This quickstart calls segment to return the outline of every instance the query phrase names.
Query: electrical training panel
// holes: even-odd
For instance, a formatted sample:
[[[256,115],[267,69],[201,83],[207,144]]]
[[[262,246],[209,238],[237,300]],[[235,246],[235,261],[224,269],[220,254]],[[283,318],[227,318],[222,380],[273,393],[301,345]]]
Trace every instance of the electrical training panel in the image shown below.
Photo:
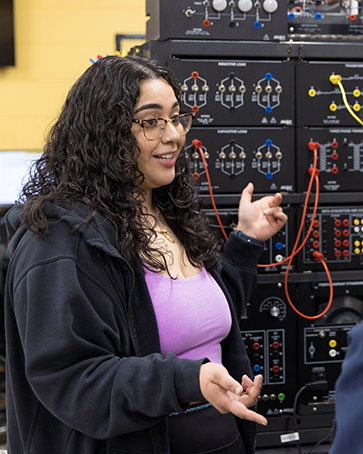
[[[283,193],[283,206],[289,221],[275,236],[265,243],[258,269],[258,280],[256,288],[242,310],[241,331],[254,373],[263,375],[263,386],[257,410],[270,419],[267,427],[258,426],[257,446],[283,446],[290,442],[297,420],[301,443],[315,443],[324,438],[332,425],[334,417],[334,388],[348,344],[349,331],[363,319],[363,283],[361,273],[363,262],[363,17],[363,0],[177,0],[146,0],[147,24],[147,42],[130,52],[159,60],[175,73],[180,81],[182,110],[196,112],[192,128],[186,137],[185,152],[217,241],[224,241],[216,213],[212,207],[207,171],[222,225],[227,235],[236,227],[241,190],[251,181],[254,185],[254,199],[277,192]],[[300,239],[296,256],[289,261],[300,229]],[[331,284],[319,258],[323,257],[331,276]],[[301,314],[311,316],[306,319],[291,308],[290,301]],[[315,158],[317,171],[312,173]]]

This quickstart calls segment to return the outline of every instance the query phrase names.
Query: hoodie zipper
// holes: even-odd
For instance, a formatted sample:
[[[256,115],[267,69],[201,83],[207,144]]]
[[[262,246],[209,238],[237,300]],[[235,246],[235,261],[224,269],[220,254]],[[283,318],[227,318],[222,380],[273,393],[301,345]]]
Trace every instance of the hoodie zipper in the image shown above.
[[[103,244],[98,242],[90,244],[95,247],[101,250],[108,255],[114,258],[119,260],[125,264],[129,271],[131,275],[131,282],[129,286],[129,293],[126,308],[127,306],[127,322],[132,343],[135,353],[140,354],[140,350],[136,335],[135,334],[133,326],[132,326],[130,314],[131,312],[132,296],[134,291],[136,278],[135,273],[130,263],[117,252],[117,254],[113,253],[105,248]]]

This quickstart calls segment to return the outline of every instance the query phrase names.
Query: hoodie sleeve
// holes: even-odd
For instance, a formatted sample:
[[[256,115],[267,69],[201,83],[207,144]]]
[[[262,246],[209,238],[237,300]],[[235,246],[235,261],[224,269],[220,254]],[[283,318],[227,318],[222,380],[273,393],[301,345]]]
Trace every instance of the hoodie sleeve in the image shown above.
[[[118,347],[123,344],[127,346],[127,326],[121,326],[124,318],[116,316],[111,294],[98,282],[82,272],[72,258],[61,257],[39,263],[26,271],[15,284],[13,306],[24,354],[27,378],[33,391],[44,407],[65,424],[93,438],[104,439],[151,426],[173,411],[182,411],[184,405],[191,401],[203,400],[199,385],[199,369],[203,362],[177,358],[172,353],[164,357],[157,353],[142,357],[127,357],[119,354]]]
[[[222,279],[228,290],[234,304],[238,319],[240,319],[243,305],[247,302],[256,283],[257,277],[257,265],[263,250],[263,243],[250,241],[246,235],[239,235],[235,232],[232,232],[225,246],[221,259],[222,268],[221,273]]]

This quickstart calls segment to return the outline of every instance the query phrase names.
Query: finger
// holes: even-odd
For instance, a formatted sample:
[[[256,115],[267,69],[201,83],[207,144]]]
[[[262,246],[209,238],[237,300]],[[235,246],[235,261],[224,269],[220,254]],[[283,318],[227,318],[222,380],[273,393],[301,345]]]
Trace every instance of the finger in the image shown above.
[[[254,381],[250,380],[252,379],[246,375],[245,374],[242,378],[242,386],[244,390],[244,395],[248,395],[251,391],[252,388],[256,386],[258,387],[258,395],[260,391],[261,391],[263,378],[262,375],[259,375],[254,377]]]
[[[277,213],[277,215],[275,217],[279,222],[282,226],[283,225],[287,222],[288,218],[286,214],[284,213]]]
[[[277,207],[272,207],[268,208],[263,211],[264,214],[270,216],[270,215],[274,215],[275,213],[279,213],[283,212],[283,209],[279,206],[275,206]]]
[[[279,206],[281,204],[282,200],[282,195],[280,193],[276,193],[271,199],[269,203],[269,206],[272,207]]]
[[[252,196],[254,188],[254,187],[253,183],[250,182],[243,190],[241,196],[241,201],[240,199],[241,204],[248,203],[250,203],[252,200]]]
[[[257,405],[258,401],[258,397],[254,397],[251,395],[247,393],[246,393],[241,396],[240,396],[238,400],[242,404],[247,408],[255,407]]]
[[[229,391],[237,395],[241,394],[243,390],[241,384],[230,376],[227,371],[226,369],[222,368],[214,372],[213,376],[212,377],[212,382],[216,384],[221,387],[227,391]]]
[[[263,378],[261,375],[257,375],[251,385],[247,388],[245,393],[239,399],[239,401],[245,405],[246,407],[250,407],[256,404],[260,393],[262,388],[262,384]]]
[[[278,224],[281,227],[286,223],[288,219],[287,215],[283,212],[277,212],[279,211],[272,213],[272,215],[270,215],[266,214],[266,216],[272,217]]]
[[[254,411],[247,408],[242,404],[235,401],[231,401],[229,406],[230,408],[230,412],[236,416],[242,419],[244,419],[255,422],[262,425],[266,426],[268,423],[267,419],[263,416]]]
[[[225,414],[231,411],[231,402],[235,401],[239,402],[240,397],[236,396],[235,394],[228,391],[224,393],[218,395],[218,399],[214,400],[213,400],[212,404],[220,413]]]
[[[253,382],[247,375],[243,375],[242,380],[242,386],[244,390],[244,391],[248,391],[248,390],[252,385],[253,387]]]

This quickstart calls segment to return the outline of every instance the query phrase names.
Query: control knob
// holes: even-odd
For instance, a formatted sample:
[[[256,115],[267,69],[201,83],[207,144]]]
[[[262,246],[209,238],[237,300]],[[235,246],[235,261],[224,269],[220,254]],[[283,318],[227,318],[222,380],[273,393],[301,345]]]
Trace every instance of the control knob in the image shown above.
[[[249,12],[252,8],[253,5],[251,0],[239,0],[238,5],[238,7],[240,11],[245,13]]]
[[[281,311],[279,310],[281,309],[277,306],[272,306],[270,309],[270,315],[275,318],[279,316]]]
[[[226,9],[227,5],[227,0],[213,0],[212,5],[215,10],[219,12],[220,12]]]
[[[274,13],[278,8],[278,4],[276,0],[265,0],[263,3],[263,9],[268,13]]]

